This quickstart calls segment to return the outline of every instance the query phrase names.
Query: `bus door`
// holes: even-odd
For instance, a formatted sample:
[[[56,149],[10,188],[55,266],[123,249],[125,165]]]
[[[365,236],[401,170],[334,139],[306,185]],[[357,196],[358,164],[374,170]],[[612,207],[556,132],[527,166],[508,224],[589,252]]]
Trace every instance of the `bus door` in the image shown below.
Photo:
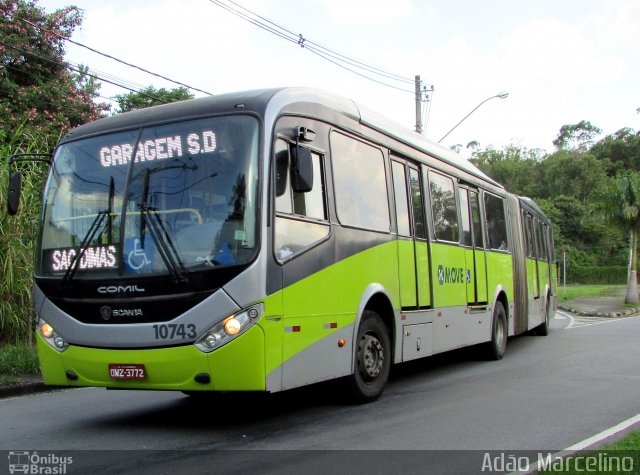
[[[526,253],[526,263],[527,285],[529,300],[534,299],[538,299],[540,295],[538,264],[536,258],[536,247],[534,231],[534,224],[532,215],[526,212],[525,221]],[[531,310],[534,307],[530,306]]]
[[[400,303],[402,308],[406,310],[427,308],[431,306],[431,294],[429,274],[429,260],[424,202],[419,170],[411,163],[395,158],[391,161],[395,197],[398,239],[398,248],[400,291]]]
[[[461,241],[465,248],[465,258],[467,290],[467,303],[471,306],[476,306],[486,304],[488,300],[486,264],[484,237],[477,190],[460,187],[459,194],[462,224],[461,222],[462,236]]]
[[[433,307],[462,307],[467,305],[466,289],[468,277],[466,272],[465,257],[465,248],[460,245],[461,239],[461,230],[459,214],[459,201],[457,197],[457,187],[452,177],[436,171],[429,169],[427,183],[430,199],[430,207],[433,230],[431,245],[431,266],[433,286]]]

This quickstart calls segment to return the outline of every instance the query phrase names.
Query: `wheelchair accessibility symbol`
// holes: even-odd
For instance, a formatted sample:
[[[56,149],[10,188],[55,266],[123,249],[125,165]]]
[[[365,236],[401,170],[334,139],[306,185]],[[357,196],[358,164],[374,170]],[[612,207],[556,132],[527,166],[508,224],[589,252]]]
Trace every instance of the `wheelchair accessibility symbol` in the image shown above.
[[[148,248],[143,250],[140,239],[134,237],[133,242],[133,249],[128,252],[127,257],[127,262],[128,266],[131,270],[138,271],[142,269],[146,266],[150,266],[152,262],[153,250]],[[151,259],[150,257],[147,253],[151,254]]]

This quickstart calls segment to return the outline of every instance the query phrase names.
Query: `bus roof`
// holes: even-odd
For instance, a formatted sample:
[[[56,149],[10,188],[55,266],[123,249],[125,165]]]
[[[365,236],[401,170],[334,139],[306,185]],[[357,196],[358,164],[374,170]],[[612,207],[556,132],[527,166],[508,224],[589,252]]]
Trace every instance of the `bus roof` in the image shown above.
[[[470,162],[451,150],[427,139],[423,136],[350,99],[320,89],[296,87],[254,90],[229,93],[177,102],[133,111],[101,119],[78,127],[68,132],[60,142],[63,143],[91,136],[120,131],[138,127],[143,124],[167,123],[172,121],[203,117],[211,114],[228,112],[253,111],[262,115],[271,112],[277,115],[281,111],[294,105],[303,103],[326,107],[369,128],[427,154],[502,189],[503,187],[485,174]]]

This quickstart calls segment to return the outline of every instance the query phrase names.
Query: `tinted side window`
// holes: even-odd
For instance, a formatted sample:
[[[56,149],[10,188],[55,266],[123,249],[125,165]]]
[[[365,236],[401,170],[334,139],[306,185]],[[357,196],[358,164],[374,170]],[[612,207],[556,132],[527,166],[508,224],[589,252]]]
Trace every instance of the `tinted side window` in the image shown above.
[[[525,230],[527,249],[527,257],[533,258],[535,257],[534,248],[533,228],[532,223],[532,218],[530,214],[526,214],[526,225]]]
[[[478,197],[478,193],[471,191],[469,197],[470,199],[472,222],[474,238],[474,244],[477,249],[481,249],[484,248],[484,243],[482,225],[479,203]]]
[[[389,231],[390,223],[384,158],[381,150],[357,140],[334,132],[331,136],[331,144],[337,212],[341,224],[384,231]]]
[[[407,192],[405,167],[403,164],[396,162],[392,162],[392,170],[396,207],[398,235],[411,236],[410,225],[409,209],[407,202]]]
[[[460,188],[459,191],[460,205],[461,215],[462,223],[461,221],[462,231],[462,244],[471,247],[472,245],[472,241],[470,216],[470,212],[468,198],[468,192],[465,188]]]
[[[409,168],[410,178],[410,184],[413,209],[415,233],[416,237],[418,238],[427,239],[427,234],[424,205],[422,195],[419,171],[413,168]]]
[[[497,196],[485,192],[485,207],[489,240],[489,248],[497,250],[507,250],[508,248],[507,230],[505,213],[504,200]]]
[[[436,173],[430,172],[429,177],[432,213],[434,224],[434,230],[436,239],[454,242],[459,242],[458,217],[455,194],[454,182],[451,178],[440,175]]]

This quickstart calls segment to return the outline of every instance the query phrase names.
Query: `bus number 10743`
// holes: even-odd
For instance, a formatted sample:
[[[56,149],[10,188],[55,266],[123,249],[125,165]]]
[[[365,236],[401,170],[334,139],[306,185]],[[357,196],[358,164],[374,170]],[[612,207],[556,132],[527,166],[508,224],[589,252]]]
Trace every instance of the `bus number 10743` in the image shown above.
[[[158,325],[153,325],[154,335],[156,340],[160,339],[162,340],[179,338],[180,339],[192,339],[196,337],[196,324],[162,324]]]

